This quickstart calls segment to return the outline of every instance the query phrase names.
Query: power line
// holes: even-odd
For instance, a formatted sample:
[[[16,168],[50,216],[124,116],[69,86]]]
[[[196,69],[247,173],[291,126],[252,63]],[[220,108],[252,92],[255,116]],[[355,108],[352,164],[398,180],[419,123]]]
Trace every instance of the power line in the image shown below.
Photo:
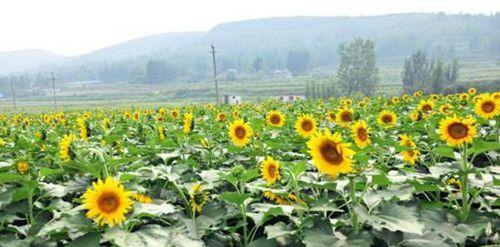
[[[211,52],[213,60],[213,64],[214,78],[215,85],[216,99],[216,104],[218,104],[220,103],[219,98],[218,84],[217,71],[216,63],[215,48],[213,44],[211,46]]]

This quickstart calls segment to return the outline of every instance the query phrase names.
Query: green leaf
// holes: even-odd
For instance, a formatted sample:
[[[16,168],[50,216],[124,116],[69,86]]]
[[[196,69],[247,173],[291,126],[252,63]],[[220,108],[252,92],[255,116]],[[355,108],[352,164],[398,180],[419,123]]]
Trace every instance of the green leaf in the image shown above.
[[[66,247],[82,247],[99,246],[100,241],[101,237],[101,234],[97,232],[90,232],[74,240],[66,245]]]
[[[20,174],[4,173],[0,173],[0,184],[5,183],[17,183],[21,184],[25,182],[26,180],[25,176],[19,175]]]
[[[454,150],[450,147],[444,146],[440,146],[442,147],[438,147],[434,149],[433,148],[433,153],[434,153],[441,156],[450,158],[455,159],[455,157]]]
[[[251,198],[253,196],[250,194],[239,194],[235,192],[224,192],[218,197],[222,200],[238,205],[242,205],[247,198]]]
[[[283,222],[278,222],[277,224],[271,225],[266,226],[264,231],[265,231],[266,234],[268,239],[272,239],[280,237],[287,235],[291,235],[295,234],[295,230],[291,229]]]
[[[493,151],[500,151],[500,142],[488,142],[482,139],[475,139],[472,144],[472,146],[468,153],[469,157],[471,155],[475,155],[486,152]]]
[[[314,218],[314,223],[312,228],[306,228],[303,230],[304,236],[303,243],[308,247],[314,247],[333,246],[337,241],[333,234],[333,229],[328,219],[320,219],[322,218]]]
[[[406,207],[400,206],[395,203],[384,203],[376,214],[368,215],[364,209],[360,207],[355,208],[356,212],[360,217],[360,221],[365,221],[375,229],[378,230],[387,229],[391,231],[399,231],[421,235],[422,235],[425,227],[423,223],[419,222],[417,215],[416,208],[412,207]]]
[[[136,203],[134,205],[133,217],[154,216],[159,216],[164,215],[171,214],[177,211],[174,205],[168,203],[156,204],[150,203],[152,204]]]

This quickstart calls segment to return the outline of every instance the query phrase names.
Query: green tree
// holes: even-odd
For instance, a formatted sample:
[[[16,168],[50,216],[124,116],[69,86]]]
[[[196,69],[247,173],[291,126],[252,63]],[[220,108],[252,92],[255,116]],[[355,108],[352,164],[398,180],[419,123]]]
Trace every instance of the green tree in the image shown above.
[[[347,44],[341,44],[339,48],[340,59],[340,63],[338,71],[338,79],[341,86],[344,90],[345,94],[350,95],[356,92],[359,92],[365,95],[372,95],[379,80],[378,69],[376,66],[376,56],[374,50],[374,42],[368,39],[358,38]]]
[[[262,68],[263,64],[263,58],[261,56],[257,56],[253,61],[253,62],[252,66],[255,72],[258,73],[259,73]]]
[[[403,88],[404,92],[408,93],[412,93],[416,91],[424,89],[430,78],[432,67],[432,62],[428,59],[426,51],[418,50],[414,52],[410,58],[405,59],[405,63],[404,68],[402,75]]]
[[[309,58],[309,51],[305,49],[300,49],[302,50],[290,50],[287,55],[287,68],[295,75],[297,75],[303,73],[308,70],[310,56]]]
[[[446,84],[445,67],[444,62],[440,59],[439,58],[433,67],[433,70],[431,76],[431,81],[430,79],[431,85],[431,92],[436,93],[440,93],[444,86],[445,82]]]

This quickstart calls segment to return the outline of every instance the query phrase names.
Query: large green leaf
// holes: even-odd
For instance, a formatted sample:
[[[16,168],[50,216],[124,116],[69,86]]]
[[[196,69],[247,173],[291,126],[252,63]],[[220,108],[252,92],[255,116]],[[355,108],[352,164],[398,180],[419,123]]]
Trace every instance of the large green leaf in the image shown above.
[[[399,231],[421,235],[422,235],[425,227],[423,223],[419,221],[416,209],[415,207],[407,207],[401,206],[393,202],[387,202],[383,203],[379,210],[376,210],[373,214],[368,214],[364,208],[360,207],[356,207],[356,212],[359,216],[361,221],[366,221],[367,224],[371,225],[374,229],[378,230],[387,229],[391,231]]]

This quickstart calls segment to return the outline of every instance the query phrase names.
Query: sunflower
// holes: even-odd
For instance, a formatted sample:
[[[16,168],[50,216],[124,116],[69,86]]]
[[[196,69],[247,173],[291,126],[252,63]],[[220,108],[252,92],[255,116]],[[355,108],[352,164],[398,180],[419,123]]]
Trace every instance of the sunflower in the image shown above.
[[[3,139],[1,137],[0,139],[0,147],[4,146],[5,144]]]
[[[352,136],[354,140],[356,145],[361,148],[365,147],[371,143],[370,136],[370,130],[367,126],[366,122],[364,120],[360,120],[356,122],[355,122],[352,128]]]
[[[139,111],[135,111],[133,114],[133,119],[134,121],[138,121],[140,117],[140,112]]]
[[[378,124],[386,128],[395,126],[397,122],[397,116],[394,112],[386,110],[384,110],[379,114],[378,121],[377,119]]]
[[[204,205],[208,200],[208,194],[204,191],[203,190],[203,185],[199,183],[195,183],[192,188],[190,192],[190,196],[189,203],[194,214],[195,211],[199,213],[201,212]]]
[[[266,121],[268,125],[274,126],[277,127],[281,127],[284,125],[285,119],[284,115],[281,113],[277,111],[271,111],[267,114],[266,119]]]
[[[406,150],[401,153],[403,161],[411,165],[414,165],[420,154],[420,153],[418,150],[414,149],[408,149],[410,150]]]
[[[344,127],[348,127],[350,123],[354,121],[354,111],[350,108],[342,108],[337,114],[337,123]]]
[[[102,121],[102,128],[106,131],[107,131],[111,128],[110,124],[110,120],[108,118],[104,118]]]
[[[282,204],[287,204],[287,201],[282,197],[278,195],[271,191],[265,191],[263,194],[266,199],[276,202],[278,204],[284,205]]]
[[[327,116],[328,121],[331,122],[335,122],[336,118],[336,116],[335,112],[331,111],[328,111]]]
[[[456,116],[448,117],[441,120],[439,126],[440,131],[441,139],[447,142],[451,146],[460,146],[466,143],[470,143],[473,139],[476,134],[476,128],[474,119],[468,117],[466,118],[460,118]]]
[[[329,130],[324,130],[324,132],[320,133],[319,132],[308,141],[307,145],[309,149],[309,152],[312,157],[313,162],[321,173],[324,173],[334,178],[336,178],[341,173],[347,173],[353,171],[352,164],[352,156],[356,153],[350,149],[350,143],[343,143],[340,134],[331,134]]]
[[[469,88],[468,90],[468,94],[473,95],[475,95],[477,91],[475,88]]]
[[[135,192],[130,194],[130,198],[140,203],[147,204],[151,204],[153,201],[153,199],[149,196],[141,193]]]
[[[71,148],[72,142],[73,144],[74,135],[72,134],[68,134],[70,135],[64,135],[60,142],[60,151],[59,149],[60,158],[64,161],[68,161],[72,159],[74,155],[73,151]]]
[[[217,121],[222,122],[226,121],[226,114],[224,113],[218,113],[217,117]]]
[[[194,121],[192,113],[187,113],[184,115],[183,126],[183,131],[184,133],[188,133],[192,131],[194,127]]]
[[[448,114],[450,111],[451,109],[452,111],[453,107],[451,104],[447,103],[442,105],[441,104],[440,111],[440,112],[444,114]]]
[[[416,148],[416,144],[413,141],[410,136],[406,135],[401,135],[400,138],[400,145],[405,147],[412,148],[401,152],[402,157],[404,162],[408,163],[409,164],[414,165],[416,160],[417,160],[420,153]]]
[[[421,100],[419,104],[418,108],[422,113],[427,114],[431,113],[433,111],[434,107],[434,102],[431,100]]]
[[[16,164],[16,167],[19,173],[24,174],[29,170],[29,165],[27,161],[22,160],[20,161]]]
[[[158,136],[159,140],[164,140],[165,138],[165,128],[162,126],[157,126],[157,128]]]
[[[295,123],[295,128],[298,134],[301,136],[306,138],[309,137],[315,133],[317,127],[316,120],[310,115],[301,115],[303,116],[299,117]]]
[[[482,95],[479,99],[475,104],[475,110],[476,114],[485,119],[489,119],[494,117],[500,114],[500,101],[495,99],[492,95]]]
[[[170,113],[170,116],[175,119],[177,119],[179,116],[179,111],[176,109],[172,109]]]
[[[249,141],[251,136],[252,136],[252,129],[249,124],[244,122],[242,119],[238,119],[229,125],[229,135],[232,141],[235,146],[242,147],[246,145]]]
[[[411,112],[410,112],[409,116],[412,121],[418,121],[420,117],[420,115],[419,111],[415,110]]]
[[[85,120],[84,118],[78,118],[77,121],[80,137],[82,140],[87,141],[88,141],[89,134],[89,130]]]
[[[279,168],[280,170],[280,165],[279,161],[274,160],[272,157],[268,157],[263,161],[262,162],[260,168],[262,177],[269,183],[267,184],[272,184],[274,183],[281,178]]]
[[[92,219],[97,222],[101,226],[107,224],[111,227],[121,223],[125,220],[125,214],[132,208],[132,202],[130,198],[132,192],[125,191],[123,185],[122,185],[112,177],[108,177],[104,182],[100,179],[96,182],[92,182],[92,188],[89,188],[83,195],[83,207],[89,211],[86,214],[87,218]]]

